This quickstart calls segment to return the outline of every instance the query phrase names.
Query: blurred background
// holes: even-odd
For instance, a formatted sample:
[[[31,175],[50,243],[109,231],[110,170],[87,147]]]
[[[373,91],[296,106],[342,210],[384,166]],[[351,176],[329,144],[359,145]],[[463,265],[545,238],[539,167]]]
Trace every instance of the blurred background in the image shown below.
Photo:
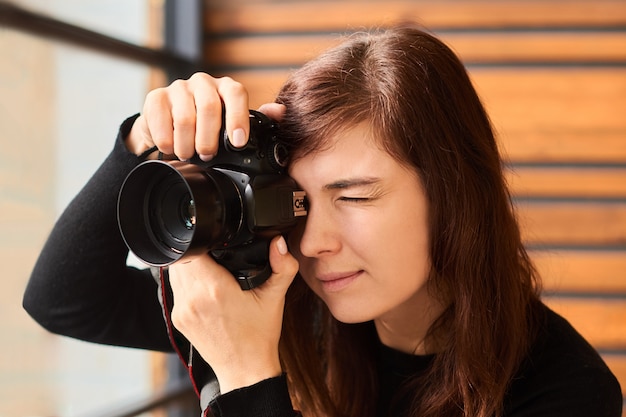
[[[597,347],[626,390],[626,3],[622,0],[292,0],[0,0],[0,262],[5,272],[0,300],[0,417],[39,416],[67,416],[196,415],[196,401],[175,359],[163,354],[90,344],[50,334],[33,322],[21,308],[21,298],[33,264],[56,218],[111,150],[118,126],[127,117],[140,111],[147,91],[200,70],[233,77],[249,87],[252,108],[272,99],[289,71],[338,41],[340,35],[375,26],[380,27],[407,20],[419,22],[446,41],[463,59],[496,127],[513,196],[528,247],[545,279],[544,300],[572,322]]]

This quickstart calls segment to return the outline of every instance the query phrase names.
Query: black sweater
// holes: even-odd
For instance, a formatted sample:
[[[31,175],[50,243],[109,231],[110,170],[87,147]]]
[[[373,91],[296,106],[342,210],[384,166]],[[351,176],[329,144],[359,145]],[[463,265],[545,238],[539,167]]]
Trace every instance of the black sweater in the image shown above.
[[[163,310],[157,296],[158,286],[150,271],[126,266],[128,251],[118,231],[116,212],[117,196],[125,176],[142,160],[126,150],[123,141],[134,121],[134,116],[123,123],[113,150],[95,174],[58,219],[35,265],[24,296],[23,306],[35,320],[51,332],[97,343],[171,352],[173,348],[163,316]],[[595,350],[562,318],[547,309],[547,320],[529,356],[511,385],[505,403],[505,415],[512,417],[541,416],[560,417],[617,417],[621,415],[622,397],[619,384]],[[296,415],[288,395],[285,375],[216,397],[211,404],[211,411],[215,416],[288,417]],[[399,416],[402,410],[408,406],[406,400],[392,401],[405,379],[421,372],[433,358],[402,354],[381,345],[378,363],[381,384],[379,415]],[[176,333],[176,340],[184,344],[184,339]],[[390,411],[392,402],[397,405]]]

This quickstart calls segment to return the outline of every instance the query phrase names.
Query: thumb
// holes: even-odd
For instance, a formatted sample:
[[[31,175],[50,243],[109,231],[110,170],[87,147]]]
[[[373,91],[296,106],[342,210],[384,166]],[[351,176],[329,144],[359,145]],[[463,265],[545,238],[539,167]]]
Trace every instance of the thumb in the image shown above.
[[[276,121],[279,122],[281,121],[286,111],[286,107],[284,105],[276,103],[266,103],[261,105],[257,110],[263,113],[267,116]]]
[[[134,122],[124,142],[129,151],[137,155],[141,155],[146,151],[152,148],[154,144],[144,115],[140,115]]]
[[[299,265],[297,260],[289,253],[286,241],[283,236],[280,235],[273,238],[270,244],[269,257],[272,274],[269,280],[268,284],[278,287],[285,293],[298,271]]]

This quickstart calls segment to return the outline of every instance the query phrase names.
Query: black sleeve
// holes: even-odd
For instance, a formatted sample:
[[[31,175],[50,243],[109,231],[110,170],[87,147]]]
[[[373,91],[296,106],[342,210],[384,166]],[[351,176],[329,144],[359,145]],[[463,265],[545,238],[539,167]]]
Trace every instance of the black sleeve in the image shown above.
[[[137,116],[133,116],[122,124],[113,150],[89,181],[63,212],[52,230],[34,267],[23,298],[23,307],[38,323],[51,332],[91,342],[164,351],[172,351],[157,294],[157,285],[149,270],[140,270],[126,265],[128,251],[119,232],[117,221],[117,197],[125,176],[142,160],[127,150],[123,142]]]
[[[214,417],[297,417],[301,414],[293,410],[287,387],[286,375],[276,377],[267,379],[251,386],[242,388],[219,396],[209,403],[210,411]]]

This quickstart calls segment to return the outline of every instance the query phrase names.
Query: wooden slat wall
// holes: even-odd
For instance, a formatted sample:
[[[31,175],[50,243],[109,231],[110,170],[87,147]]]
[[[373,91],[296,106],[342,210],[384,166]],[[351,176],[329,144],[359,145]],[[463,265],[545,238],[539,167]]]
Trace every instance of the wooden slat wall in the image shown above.
[[[599,350],[617,375],[626,394],[626,3],[622,0],[505,0],[501,1],[477,0],[357,1],[305,0],[286,2],[266,0],[207,0],[205,53],[215,75],[229,75],[248,86],[253,107],[272,100],[289,71],[338,41],[341,34],[373,26],[381,27],[400,21],[418,21],[436,33],[454,49],[464,61],[498,131],[501,148],[508,167],[507,175],[527,244],[544,280],[546,302],[569,319]]]

